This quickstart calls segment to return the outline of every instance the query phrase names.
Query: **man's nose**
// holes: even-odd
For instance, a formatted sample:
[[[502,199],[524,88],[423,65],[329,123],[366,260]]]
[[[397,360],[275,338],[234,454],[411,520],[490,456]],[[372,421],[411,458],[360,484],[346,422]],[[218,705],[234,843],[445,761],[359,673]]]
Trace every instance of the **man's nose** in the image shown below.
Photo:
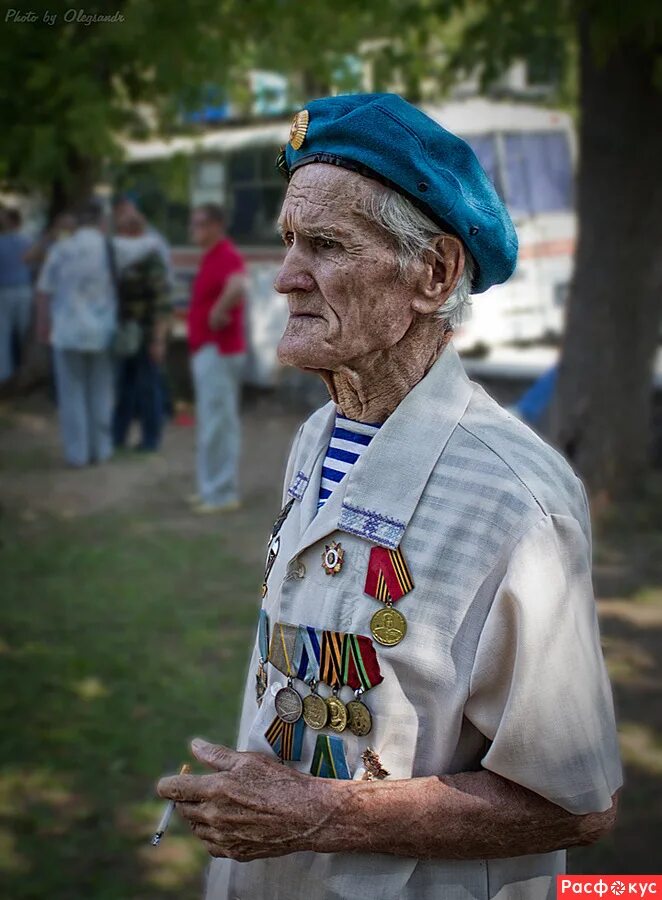
[[[315,289],[315,282],[312,276],[308,271],[301,256],[293,247],[288,252],[274,282],[274,287],[277,292],[287,294],[298,291],[309,292]]]

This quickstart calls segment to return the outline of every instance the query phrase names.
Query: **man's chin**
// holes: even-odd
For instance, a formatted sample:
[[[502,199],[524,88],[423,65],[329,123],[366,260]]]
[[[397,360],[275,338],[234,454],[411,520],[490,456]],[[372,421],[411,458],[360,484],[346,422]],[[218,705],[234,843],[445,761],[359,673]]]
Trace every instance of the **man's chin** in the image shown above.
[[[316,346],[316,343],[299,337],[293,338],[285,334],[279,343],[277,350],[278,361],[283,365],[303,369],[321,370],[329,367],[329,354],[323,348]]]

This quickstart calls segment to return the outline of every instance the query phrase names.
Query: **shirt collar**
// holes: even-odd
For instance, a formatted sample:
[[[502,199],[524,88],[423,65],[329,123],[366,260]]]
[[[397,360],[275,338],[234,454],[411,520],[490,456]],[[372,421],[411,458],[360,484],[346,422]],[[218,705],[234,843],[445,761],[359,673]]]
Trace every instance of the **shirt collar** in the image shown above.
[[[327,503],[315,516],[317,496],[303,496],[319,487],[319,473],[335,418],[335,408],[332,402],[316,413],[311,423],[316,432],[289,486],[289,494],[302,501],[302,523],[305,528],[301,547],[307,546],[336,529],[355,534],[377,545],[392,549],[398,547],[436,462],[467,407],[473,390],[455,348],[450,343],[428,373],[401,402],[375,435],[367,449],[336,489]]]

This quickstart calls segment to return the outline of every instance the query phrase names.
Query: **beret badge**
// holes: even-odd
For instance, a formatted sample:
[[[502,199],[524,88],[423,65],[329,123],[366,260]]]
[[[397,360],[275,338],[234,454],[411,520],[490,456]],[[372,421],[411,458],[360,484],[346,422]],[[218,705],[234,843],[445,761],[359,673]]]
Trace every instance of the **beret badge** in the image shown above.
[[[304,142],[308,128],[310,116],[308,109],[304,109],[296,113],[293,119],[290,130],[289,141],[294,150],[299,150]]]

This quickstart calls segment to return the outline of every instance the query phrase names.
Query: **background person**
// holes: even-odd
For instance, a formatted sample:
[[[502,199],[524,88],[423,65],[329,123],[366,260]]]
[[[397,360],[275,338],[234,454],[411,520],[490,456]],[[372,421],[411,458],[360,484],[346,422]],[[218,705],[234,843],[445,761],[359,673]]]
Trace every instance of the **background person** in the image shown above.
[[[191,220],[192,239],[204,252],[193,284],[188,316],[188,335],[195,395],[197,434],[197,475],[198,495],[194,500],[196,512],[231,511],[239,506],[238,470],[240,443],[239,394],[246,347],[244,329],[244,302],[247,286],[243,257],[225,233],[223,210],[219,205],[209,203],[194,209]]]
[[[113,438],[116,447],[124,447],[133,419],[139,419],[142,438],[136,448],[147,453],[159,450],[165,418],[165,400],[162,387],[162,367],[165,363],[171,308],[169,282],[158,240],[147,230],[144,217],[133,208],[123,205],[115,214],[115,233],[111,248],[118,299],[118,336],[126,335],[135,346],[118,348],[117,371],[117,393],[113,424]]]
[[[61,436],[66,463],[76,467],[107,460],[112,454],[112,421],[114,390],[114,371],[111,343],[116,327],[116,302],[103,227],[103,213],[100,204],[91,200],[78,213],[78,226],[74,234],[55,243],[49,251],[37,284],[39,305],[50,313],[49,334],[54,353],[54,365]]]
[[[22,218],[18,209],[5,209],[0,214],[0,382],[8,380],[18,367],[32,316],[32,298],[31,273],[25,259],[32,242],[27,236],[21,233]]]

